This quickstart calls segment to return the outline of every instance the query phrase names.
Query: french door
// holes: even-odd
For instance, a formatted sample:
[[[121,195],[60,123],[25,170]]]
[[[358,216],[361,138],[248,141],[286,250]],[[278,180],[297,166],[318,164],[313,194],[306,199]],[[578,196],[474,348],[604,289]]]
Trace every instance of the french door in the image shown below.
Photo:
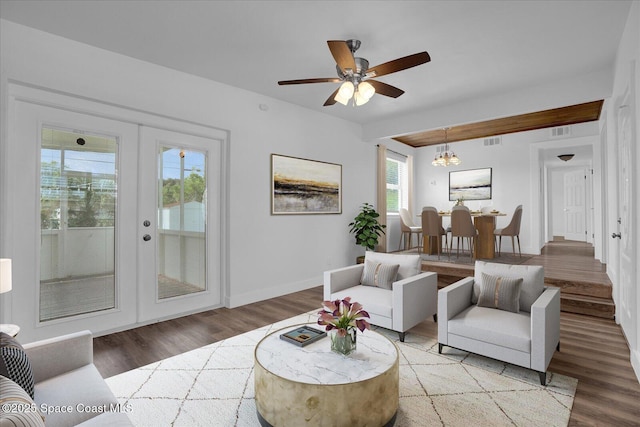
[[[11,112],[12,129],[8,144],[8,182],[5,186],[8,205],[3,230],[9,244],[4,250],[13,261],[13,282],[9,318],[21,327],[21,339],[28,341],[84,329],[100,333],[220,305],[220,140],[140,125],[133,123],[24,101],[14,100]]]
[[[220,144],[213,139],[142,126],[141,136],[139,170],[139,210],[141,220],[138,225],[139,259],[141,265],[156,267],[139,269],[138,273],[140,288],[140,321],[147,321],[220,304],[220,273],[215,261],[220,259],[219,189],[220,175],[219,161],[220,155]]]

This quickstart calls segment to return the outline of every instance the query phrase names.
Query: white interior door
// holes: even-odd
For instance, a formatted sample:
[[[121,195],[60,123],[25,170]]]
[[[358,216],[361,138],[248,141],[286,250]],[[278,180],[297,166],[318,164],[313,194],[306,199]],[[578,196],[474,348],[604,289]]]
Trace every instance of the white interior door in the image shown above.
[[[635,127],[635,101],[632,90],[628,90],[618,111],[618,186],[619,190],[618,205],[619,218],[618,220],[619,228],[613,236],[619,241],[619,301],[615,301],[619,306],[618,312],[621,325],[631,349],[636,348],[636,342],[637,314],[635,309],[637,286],[635,282],[636,272],[635,258],[636,259],[634,239],[636,223],[636,215],[634,211],[634,177],[633,160],[635,156],[634,146],[636,142]]]
[[[146,267],[139,269],[139,321],[172,317],[179,314],[221,305],[220,256],[220,166],[221,142],[214,139],[142,126],[139,162],[139,203],[138,244],[140,264]]]
[[[586,221],[586,176],[583,170],[568,171],[564,175],[564,201],[565,205],[564,209],[565,225],[565,239],[569,240],[586,241],[586,232],[587,228]]]
[[[132,124],[16,100],[12,103],[10,135],[7,142],[9,182],[4,185],[8,207],[3,229],[5,254],[13,260],[13,289],[11,293],[10,313],[3,314],[21,327],[20,337],[25,342],[84,329],[103,331],[134,323],[136,318],[136,288],[135,215],[131,215],[129,206],[135,206],[137,188],[129,182],[136,182],[138,127]]]

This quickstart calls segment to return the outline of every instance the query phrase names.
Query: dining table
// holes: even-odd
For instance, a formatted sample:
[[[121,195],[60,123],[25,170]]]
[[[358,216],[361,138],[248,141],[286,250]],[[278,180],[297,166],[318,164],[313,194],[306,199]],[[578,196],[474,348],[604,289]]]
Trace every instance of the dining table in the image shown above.
[[[495,256],[494,231],[496,228],[496,218],[507,214],[497,210],[493,210],[488,212],[483,212],[479,210],[469,210],[473,219],[475,228],[479,231],[474,244],[475,259],[493,259]],[[423,252],[430,255],[438,253],[438,244],[437,239],[433,239],[429,245],[429,239],[423,239]],[[451,217],[451,211],[439,211],[438,214],[441,217]]]

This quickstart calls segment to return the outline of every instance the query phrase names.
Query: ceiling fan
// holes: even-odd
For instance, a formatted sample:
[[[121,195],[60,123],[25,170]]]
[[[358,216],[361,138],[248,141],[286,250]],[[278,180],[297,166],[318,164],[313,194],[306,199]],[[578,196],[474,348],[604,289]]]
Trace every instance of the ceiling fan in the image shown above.
[[[352,97],[355,105],[364,105],[375,93],[394,98],[401,96],[405,91],[372,78],[379,77],[430,62],[430,56],[426,51],[403,57],[369,68],[369,61],[363,58],[355,57],[355,53],[359,48],[361,44],[360,40],[351,39],[346,41],[338,40],[327,41],[329,49],[336,62],[338,78],[317,78],[279,81],[278,85],[288,85],[318,83],[343,83],[340,87],[333,92],[323,105],[329,106],[339,102],[345,106]]]

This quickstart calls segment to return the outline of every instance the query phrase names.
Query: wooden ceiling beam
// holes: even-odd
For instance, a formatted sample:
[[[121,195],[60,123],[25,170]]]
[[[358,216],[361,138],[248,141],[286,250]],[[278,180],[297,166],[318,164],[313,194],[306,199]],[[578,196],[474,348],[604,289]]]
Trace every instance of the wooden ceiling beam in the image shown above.
[[[481,138],[552,127],[563,126],[598,120],[602,109],[603,100],[591,102],[547,110],[485,121],[450,127],[446,133],[446,142],[451,142]],[[415,148],[445,143],[445,129],[436,129],[392,138],[395,140]]]

